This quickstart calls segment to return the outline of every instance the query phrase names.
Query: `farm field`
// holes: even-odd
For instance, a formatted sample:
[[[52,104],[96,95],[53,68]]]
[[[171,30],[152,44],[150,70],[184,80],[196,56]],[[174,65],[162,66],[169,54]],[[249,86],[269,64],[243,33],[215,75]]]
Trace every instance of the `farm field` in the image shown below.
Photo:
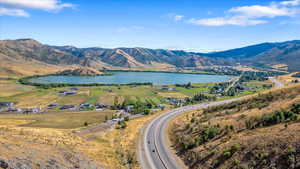
[[[105,117],[110,118],[111,118],[115,111],[111,110],[103,110],[105,111],[85,112],[62,112],[43,114],[36,114],[22,115],[10,114],[0,115],[0,125],[9,124],[13,124],[18,125],[24,127],[45,128],[68,129],[74,129],[83,127],[87,127],[83,124],[87,123],[88,125],[92,125],[97,123],[101,123],[105,121]]]
[[[113,105],[116,98],[121,102],[124,98],[135,101],[139,100],[140,102],[150,101],[156,104],[164,104],[167,97],[181,98],[190,97],[198,93],[205,93],[209,94],[210,87],[214,86],[214,83],[204,84],[193,84],[194,88],[177,87],[174,85],[168,85],[167,87],[174,90],[161,90],[161,86],[114,86],[81,87],[77,87],[79,92],[75,95],[71,95],[63,96],[59,95],[59,91],[69,90],[69,87],[44,89],[35,87],[18,84],[15,80],[0,80],[1,91],[0,96],[0,102],[15,102],[17,107],[26,108],[40,107],[44,107],[50,104],[69,105],[77,105],[81,103],[89,103],[94,104],[99,103],[104,104]],[[248,82],[244,85],[247,86],[258,87],[258,89],[249,90],[238,93],[238,97],[239,96],[250,94],[264,90],[261,87],[266,84],[271,84],[268,82],[264,82],[259,81],[255,82]]]

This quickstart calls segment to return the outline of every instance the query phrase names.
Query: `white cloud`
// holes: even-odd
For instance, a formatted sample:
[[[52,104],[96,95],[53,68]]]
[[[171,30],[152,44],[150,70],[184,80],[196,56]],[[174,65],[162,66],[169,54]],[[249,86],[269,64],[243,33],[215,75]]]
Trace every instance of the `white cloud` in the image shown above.
[[[289,1],[284,1],[280,3],[281,5],[292,6],[296,6],[300,5],[300,0],[287,0]]]
[[[25,11],[21,9],[13,9],[0,7],[0,16],[4,16],[4,15],[8,16],[12,16],[25,17],[29,17],[30,15]]]
[[[276,5],[266,6],[256,5],[252,5],[254,6],[248,6],[236,7],[229,10],[229,12],[232,12],[239,13],[242,15],[253,18],[265,17],[269,17],[271,18],[281,16],[293,16],[295,13],[296,12],[292,9],[291,9],[284,7],[280,7]]]
[[[246,17],[240,16],[234,16],[230,17],[222,17],[203,19],[192,19],[188,22],[195,25],[210,26],[222,26],[227,25],[244,26],[255,25],[267,23],[267,21],[266,20],[250,19]]]
[[[273,2],[269,5],[265,6],[260,5],[246,6],[234,7],[227,11],[228,15],[223,17],[210,18],[198,19],[192,19],[188,22],[195,25],[210,26],[221,26],[228,25],[243,26],[263,24],[268,23],[268,18],[283,17],[291,17],[295,16],[298,12],[299,10],[294,6],[300,5],[300,0],[290,0],[286,1],[283,1],[279,3]]]
[[[62,3],[58,0],[0,0],[0,3],[16,6],[20,7],[31,8],[45,10],[57,10],[68,7],[73,7],[74,5],[70,3]]]
[[[175,21],[179,21],[183,19],[185,17],[182,15],[175,15],[174,18]]]

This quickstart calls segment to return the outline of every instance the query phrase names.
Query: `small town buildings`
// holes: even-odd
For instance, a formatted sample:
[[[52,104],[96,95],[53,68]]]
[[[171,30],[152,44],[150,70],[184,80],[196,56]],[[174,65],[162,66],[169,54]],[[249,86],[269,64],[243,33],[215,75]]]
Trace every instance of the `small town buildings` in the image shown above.
[[[13,102],[0,102],[0,108],[11,108],[15,105],[14,104]]]

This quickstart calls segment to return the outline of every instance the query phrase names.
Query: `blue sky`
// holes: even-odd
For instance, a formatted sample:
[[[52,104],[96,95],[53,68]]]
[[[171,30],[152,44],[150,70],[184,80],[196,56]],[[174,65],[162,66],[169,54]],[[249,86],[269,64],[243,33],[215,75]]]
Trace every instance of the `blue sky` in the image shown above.
[[[203,52],[229,49],[264,42],[273,42],[300,39],[300,20],[299,14],[300,4],[300,0],[279,0],[275,1],[263,0],[226,0],[212,1],[190,0],[70,0],[0,0],[0,39],[32,38],[44,43],[54,45],[73,45],[79,47],[104,47],[108,48],[121,47],[137,47],[179,49],[191,51],[199,51]]]

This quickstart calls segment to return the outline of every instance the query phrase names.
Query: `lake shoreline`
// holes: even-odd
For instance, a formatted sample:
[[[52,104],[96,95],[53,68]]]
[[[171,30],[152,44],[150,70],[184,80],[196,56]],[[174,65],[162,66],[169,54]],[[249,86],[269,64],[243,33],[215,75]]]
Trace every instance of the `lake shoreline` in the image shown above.
[[[35,76],[25,77],[18,80],[18,82],[22,84],[27,85],[35,86],[43,88],[65,87],[69,86],[71,87],[78,86],[83,86],[87,87],[94,86],[114,86],[137,85],[172,85],[176,84],[199,83],[217,83],[229,81],[233,77],[226,75],[210,75],[190,73],[151,72],[135,72],[113,71],[115,72],[110,72],[110,76],[75,76],[53,75],[49,75]]]

